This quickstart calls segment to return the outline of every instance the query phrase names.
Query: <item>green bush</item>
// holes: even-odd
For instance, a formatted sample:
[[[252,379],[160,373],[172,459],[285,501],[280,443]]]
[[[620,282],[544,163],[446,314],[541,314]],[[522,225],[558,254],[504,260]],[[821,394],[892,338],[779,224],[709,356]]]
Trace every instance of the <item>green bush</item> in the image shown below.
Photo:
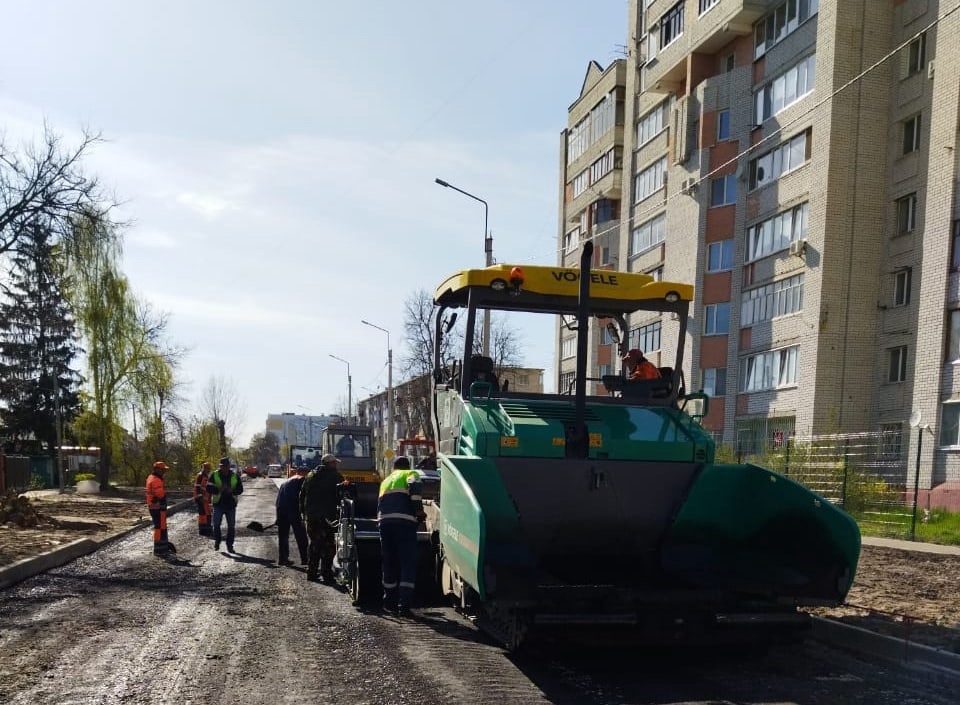
[[[92,473],[79,473],[75,475],[74,480],[76,482],[87,480],[96,480],[96,475]]]

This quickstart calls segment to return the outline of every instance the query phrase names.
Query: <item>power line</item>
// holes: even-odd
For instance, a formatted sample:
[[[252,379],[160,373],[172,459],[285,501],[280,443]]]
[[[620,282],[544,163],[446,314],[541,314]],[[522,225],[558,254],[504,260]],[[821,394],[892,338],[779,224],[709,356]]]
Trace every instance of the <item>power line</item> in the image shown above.
[[[690,187],[697,186],[753,152],[762,145],[809,116],[844,91],[861,81],[872,72],[876,70],[920,37],[960,10],[960,1],[953,8],[945,12],[897,46],[870,66],[795,117],[771,132],[757,143],[749,146],[728,160],[719,165],[692,183]],[[663,201],[647,207],[620,221],[622,226],[628,228],[639,220],[645,220],[648,215],[661,212],[665,205],[679,196],[684,195],[684,191],[677,191],[666,196]],[[553,250],[554,257],[562,257],[564,253],[562,244]],[[595,241],[599,234],[594,234],[581,242]]]

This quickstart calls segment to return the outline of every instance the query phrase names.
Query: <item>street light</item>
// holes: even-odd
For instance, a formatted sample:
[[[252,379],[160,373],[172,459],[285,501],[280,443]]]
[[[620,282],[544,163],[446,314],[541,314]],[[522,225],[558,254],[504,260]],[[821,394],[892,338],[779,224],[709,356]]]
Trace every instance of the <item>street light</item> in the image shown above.
[[[493,263],[492,250],[492,237],[489,236],[488,223],[488,205],[486,201],[443,180],[439,178],[435,178],[435,183],[443,187],[452,189],[462,194],[483,204],[485,213],[484,232],[485,266],[489,268]],[[483,313],[482,344],[483,355],[489,358],[490,324],[490,317],[489,310],[485,309]]]
[[[330,357],[341,362],[345,363],[347,367],[348,379],[348,423],[352,422],[352,380],[350,372],[350,363],[346,360],[332,354],[329,354]]]
[[[388,346],[388,376],[387,399],[387,414],[389,421],[387,425],[387,437],[386,448],[391,451],[393,450],[393,438],[394,408],[392,384],[392,348],[390,342],[390,332],[386,329],[365,320],[361,320],[362,324],[372,327],[386,333]]]

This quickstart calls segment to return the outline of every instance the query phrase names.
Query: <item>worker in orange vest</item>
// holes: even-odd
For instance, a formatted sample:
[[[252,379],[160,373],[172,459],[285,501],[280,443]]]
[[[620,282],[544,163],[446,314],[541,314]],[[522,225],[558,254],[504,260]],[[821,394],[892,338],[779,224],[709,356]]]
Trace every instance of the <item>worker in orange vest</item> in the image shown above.
[[[658,368],[645,358],[643,352],[638,349],[631,349],[622,358],[628,374],[627,379],[631,381],[654,379],[660,378],[660,374]]]
[[[209,494],[206,491],[206,486],[209,480],[211,466],[209,462],[203,462],[201,469],[196,476],[193,491],[193,500],[197,508],[198,528],[200,536],[212,536],[213,532],[211,522],[212,510],[212,506]]]
[[[165,555],[177,552],[173,544],[168,538],[167,527],[167,499],[163,477],[165,471],[169,469],[164,461],[156,461],[153,465],[153,469],[146,482],[146,501],[153,523],[153,542],[155,555]]]

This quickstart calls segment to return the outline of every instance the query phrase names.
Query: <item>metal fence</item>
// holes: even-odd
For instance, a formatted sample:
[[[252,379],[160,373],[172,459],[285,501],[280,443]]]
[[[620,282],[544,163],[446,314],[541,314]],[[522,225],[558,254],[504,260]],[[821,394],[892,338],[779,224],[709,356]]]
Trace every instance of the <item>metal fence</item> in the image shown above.
[[[808,487],[826,499],[842,507],[856,519],[864,532],[873,535],[913,539],[917,538],[918,524],[929,520],[930,512],[919,507],[899,433],[877,432],[824,435],[804,438],[788,435],[788,430],[778,428],[771,433],[750,434],[750,443],[718,447],[718,458],[754,463],[778,472]],[[755,442],[756,437],[766,439],[760,443]]]

